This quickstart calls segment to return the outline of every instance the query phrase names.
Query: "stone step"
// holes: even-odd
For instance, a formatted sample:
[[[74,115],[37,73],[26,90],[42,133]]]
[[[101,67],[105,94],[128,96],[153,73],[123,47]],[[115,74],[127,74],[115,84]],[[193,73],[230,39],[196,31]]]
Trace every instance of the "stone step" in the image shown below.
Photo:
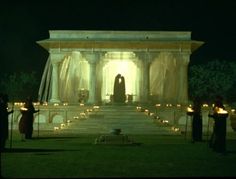
[[[152,118],[144,113],[136,111],[136,106],[101,106],[97,111],[89,112],[88,118],[84,119],[73,119],[69,126],[65,127],[62,131],[66,132],[67,131],[71,131],[81,133],[108,133],[114,128],[120,128],[124,133],[141,134],[169,134],[173,135],[174,133],[170,127],[159,126],[155,123],[154,123]]]

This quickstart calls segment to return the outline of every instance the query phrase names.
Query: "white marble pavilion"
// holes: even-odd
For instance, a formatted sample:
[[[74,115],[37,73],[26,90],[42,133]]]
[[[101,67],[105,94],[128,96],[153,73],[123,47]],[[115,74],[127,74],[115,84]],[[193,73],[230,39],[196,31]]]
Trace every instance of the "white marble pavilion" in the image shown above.
[[[40,100],[55,103],[61,102],[78,103],[80,92],[85,90],[89,93],[87,102],[90,104],[95,104],[99,102],[107,102],[113,94],[113,88],[115,76],[120,73],[125,78],[126,94],[132,97],[132,101],[141,102],[146,102],[150,100],[161,103],[184,104],[188,103],[188,80],[187,71],[191,53],[201,46],[204,42],[191,40],[191,32],[161,31],[89,31],[53,30],[49,32],[50,36],[49,39],[38,41],[36,42],[49,51],[49,56],[42,78],[39,93]]]

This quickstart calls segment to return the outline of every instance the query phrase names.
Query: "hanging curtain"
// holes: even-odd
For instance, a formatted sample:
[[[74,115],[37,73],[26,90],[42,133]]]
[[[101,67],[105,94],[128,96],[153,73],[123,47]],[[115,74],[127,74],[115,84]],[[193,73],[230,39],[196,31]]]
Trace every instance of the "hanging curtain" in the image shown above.
[[[87,61],[83,58],[80,52],[72,52],[72,54],[66,57],[62,62],[60,66],[59,79],[59,94],[61,101],[66,102],[74,103],[78,102],[79,98],[79,92],[81,89],[88,90],[89,72],[89,65]]]

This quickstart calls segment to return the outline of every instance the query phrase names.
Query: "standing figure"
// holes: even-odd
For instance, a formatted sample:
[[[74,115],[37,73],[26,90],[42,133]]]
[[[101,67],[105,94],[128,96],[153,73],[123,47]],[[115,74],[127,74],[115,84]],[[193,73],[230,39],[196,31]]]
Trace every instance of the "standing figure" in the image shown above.
[[[213,149],[214,151],[224,153],[226,152],[226,120],[228,116],[228,113],[220,114],[219,111],[221,110],[225,110],[225,108],[222,101],[223,100],[221,96],[217,96],[214,105],[213,110],[213,114],[209,114],[209,117],[212,117],[214,120],[213,132],[210,139],[209,143],[209,147]]]
[[[122,74],[118,74],[115,78],[114,86],[113,101],[119,103],[124,103],[126,99],[125,90],[125,80],[123,76],[120,75]]]
[[[8,107],[8,100],[9,102],[8,95],[6,94],[0,94],[0,136],[1,144],[0,142],[1,147],[1,151],[3,151],[5,148],[6,140],[8,139],[9,133],[8,116],[9,114],[13,113],[13,111],[12,109],[9,113],[7,109]]]
[[[194,100],[193,105],[193,111],[192,128],[192,142],[198,141],[202,141],[202,122],[201,105],[202,105],[200,100],[197,96]]]
[[[25,139],[32,139],[33,130],[34,114],[35,113],[40,111],[35,109],[33,105],[32,98],[30,97],[28,97],[24,106],[21,110],[22,116],[19,123],[19,130],[22,135],[22,140],[24,140],[23,134],[24,136],[25,134]]]

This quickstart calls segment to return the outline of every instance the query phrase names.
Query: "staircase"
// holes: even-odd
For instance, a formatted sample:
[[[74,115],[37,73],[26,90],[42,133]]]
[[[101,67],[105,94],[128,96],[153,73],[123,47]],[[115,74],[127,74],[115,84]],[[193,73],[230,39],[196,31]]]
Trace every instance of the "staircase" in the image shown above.
[[[64,132],[69,132],[89,134],[106,134],[110,133],[112,129],[117,128],[121,128],[121,134],[148,134],[171,135],[175,135],[180,133],[173,132],[170,126],[164,126],[158,123],[159,122],[154,122],[153,118],[147,115],[143,112],[138,112],[135,106],[116,106],[110,105],[112,106],[100,106],[100,108],[95,111],[90,112],[86,113],[86,118],[72,119],[70,124],[63,129]]]

